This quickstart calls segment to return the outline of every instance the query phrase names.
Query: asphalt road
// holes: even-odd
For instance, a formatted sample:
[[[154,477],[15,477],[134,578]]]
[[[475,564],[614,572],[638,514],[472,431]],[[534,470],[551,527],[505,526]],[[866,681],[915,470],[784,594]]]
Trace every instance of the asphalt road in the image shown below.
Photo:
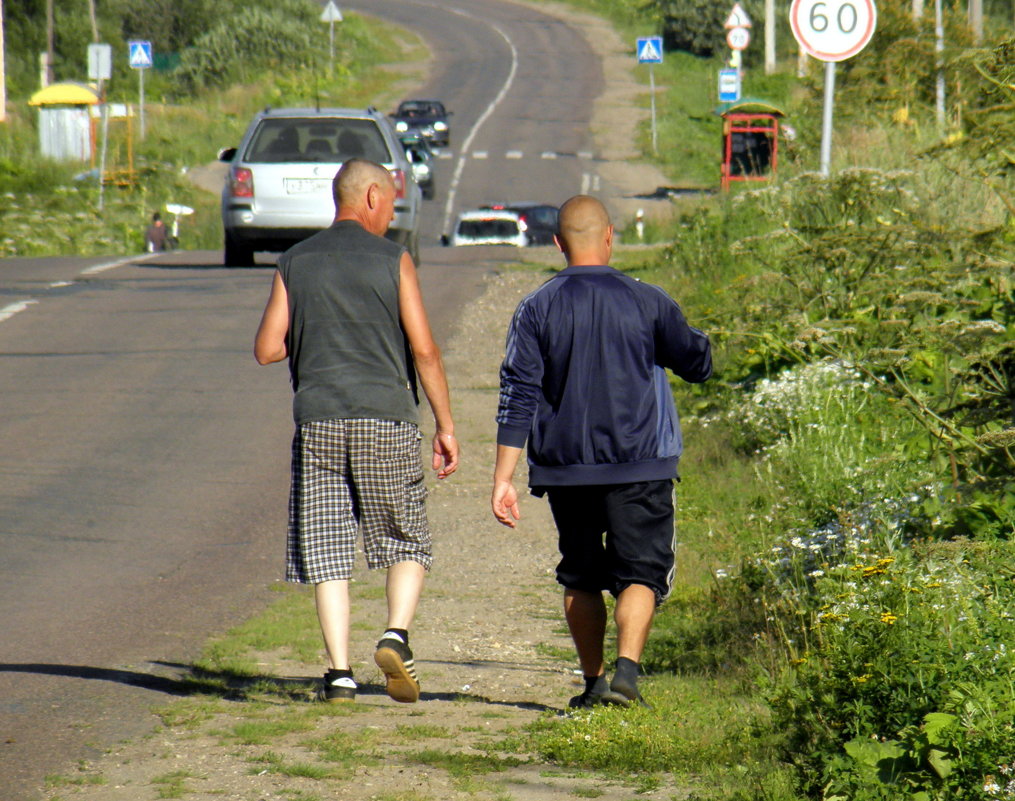
[[[176,681],[208,636],[239,622],[269,602],[269,585],[281,577],[291,421],[286,367],[260,368],[251,357],[251,343],[271,277],[270,258],[254,269],[226,270],[218,252],[179,252],[150,258],[0,260],[0,752],[0,800],[38,799],[45,775],[70,772],[75,761],[95,756],[107,744],[149,731],[156,721],[149,710],[179,691]],[[436,334],[446,341],[463,304],[478,293],[485,271],[518,255],[509,249],[446,249],[433,246],[456,210],[499,199],[559,202],[582,189],[593,167],[588,127],[591,100],[599,89],[599,67],[577,34],[557,20],[515,3],[474,0],[465,8],[400,0],[355,0],[347,5],[419,30],[434,51],[433,69],[419,95],[441,98],[454,110],[451,147],[438,163],[438,198],[426,203],[422,282]]]

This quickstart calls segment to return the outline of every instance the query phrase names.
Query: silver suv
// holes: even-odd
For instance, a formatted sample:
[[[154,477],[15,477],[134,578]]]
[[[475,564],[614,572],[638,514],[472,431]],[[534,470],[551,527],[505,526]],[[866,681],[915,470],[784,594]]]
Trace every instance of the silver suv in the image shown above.
[[[226,266],[253,266],[255,251],[281,251],[332,224],[335,214],[331,183],[340,165],[349,158],[360,157],[385,165],[392,174],[396,187],[395,218],[386,236],[406,246],[417,262],[421,202],[421,192],[414,179],[411,167],[388,119],[374,109],[267,109],[255,115],[238,148],[223,149],[218,157],[231,165],[223,189],[221,206],[224,232],[224,261]]]

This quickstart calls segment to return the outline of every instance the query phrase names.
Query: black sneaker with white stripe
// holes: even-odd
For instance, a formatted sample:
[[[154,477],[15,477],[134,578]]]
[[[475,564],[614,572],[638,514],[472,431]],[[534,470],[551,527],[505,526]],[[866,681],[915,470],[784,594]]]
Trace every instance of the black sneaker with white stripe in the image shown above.
[[[385,675],[387,684],[386,689],[388,695],[396,701],[404,703],[414,703],[419,699],[420,691],[417,675],[415,670],[413,653],[407,644],[395,633],[385,632],[376,647],[374,658],[375,662]]]
[[[357,685],[350,671],[329,669],[324,676],[323,682],[324,686],[321,695],[322,699],[329,702],[354,701],[356,695]]]

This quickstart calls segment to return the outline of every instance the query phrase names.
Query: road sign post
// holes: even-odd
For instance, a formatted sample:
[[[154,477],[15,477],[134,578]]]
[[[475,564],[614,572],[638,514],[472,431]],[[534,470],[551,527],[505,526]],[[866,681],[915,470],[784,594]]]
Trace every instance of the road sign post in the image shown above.
[[[636,51],[639,64],[645,63],[649,64],[650,87],[651,131],[653,153],[657,153],[657,135],[655,101],[655,90],[653,64],[663,62],[663,45],[661,36],[651,36],[649,37],[638,37],[636,44]]]
[[[145,137],[144,84],[144,74],[146,69],[151,67],[153,63],[152,50],[150,41],[128,41],[129,63],[130,67],[138,70],[139,80],[139,108],[140,124],[139,137],[142,141]]]
[[[333,75],[334,69],[334,23],[344,21],[340,10],[333,0],[329,0],[320,17],[320,21],[329,24],[329,76]]]
[[[813,57],[826,63],[820,172],[826,177],[830,172],[831,148],[834,108],[835,64],[856,55],[867,45],[875,30],[877,14],[874,0],[793,0],[790,10],[790,24],[795,38],[805,52]]]

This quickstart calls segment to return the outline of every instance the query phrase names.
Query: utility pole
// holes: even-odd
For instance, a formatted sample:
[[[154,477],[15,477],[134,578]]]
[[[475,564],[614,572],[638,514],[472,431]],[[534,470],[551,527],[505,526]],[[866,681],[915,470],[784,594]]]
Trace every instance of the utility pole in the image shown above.
[[[0,122],[6,122],[6,89],[5,58],[4,22],[3,13],[3,0],[0,0]]]
[[[974,44],[978,45],[982,43],[984,22],[983,15],[983,0],[969,0],[967,12],[969,24],[973,34]]]
[[[94,43],[99,43],[99,35],[97,27],[97,20],[95,0],[88,0],[89,16],[91,25],[93,40]]]
[[[765,0],[765,35],[764,39],[765,49],[765,70],[766,74],[771,74],[775,72],[776,68],[776,25],[775,0]]]
[[[46,58],[46,86],[50,85],[53,80],[54,38],[54,0],[46,0],[47,43]]]

